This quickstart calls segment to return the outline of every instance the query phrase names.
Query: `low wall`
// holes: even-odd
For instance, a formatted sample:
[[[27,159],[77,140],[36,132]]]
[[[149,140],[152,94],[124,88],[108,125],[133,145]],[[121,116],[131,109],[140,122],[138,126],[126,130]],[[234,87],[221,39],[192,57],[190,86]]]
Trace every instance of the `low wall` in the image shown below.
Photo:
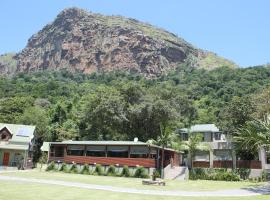
[[[62,158],[51,157],[50,156],[49,161],[58,161],[68,163],[72,163],[74,162],[78,164],[92,164],[111,165],[116,165],[123,166],[125,165],[135,167],[139,165],[147,168],[155,168],[155,159],[141,158],[125,158],[105,157],[99,157],[81,156],[66,156]]]
[[[258,169],[262,169],[262,166],[261,161],[254,160],[248,161],[250,160],[238,160],[236,164],[236,167],[239,168],[243,168]]]
[[[220,160],[218,161],[213,161],[213,167],[216,168],[233,168],[233,161],[229,160],[223,161],[225,160]]]
[[[236,167],[239,168],[257,169],[262,169],[262,166],[261,161],[254,160],[248,161],[250,160],[238,160],[236,164]],[[233,168],[233,161],[229,160],[225,161],[225,160],[220,161],[214,160],[213,163],[213,168]],[[204,168],[209,168],[210,166],[210,162],[204,161],[193,161],[193,167]]]
[[[193,161],[193,167],[202,168],[210,168],[210,162],[204,161]]]

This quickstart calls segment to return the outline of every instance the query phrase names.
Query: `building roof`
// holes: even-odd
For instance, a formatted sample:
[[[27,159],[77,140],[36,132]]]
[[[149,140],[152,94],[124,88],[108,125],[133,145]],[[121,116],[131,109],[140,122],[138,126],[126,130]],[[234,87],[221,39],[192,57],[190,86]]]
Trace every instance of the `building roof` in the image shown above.
[[[10,124],[0,123],[0,130],[7,128],[10,133],[12,134],[12,138],[7,142],[3,142],[0,144],[0,148],[8,148],[13,149],[11,148],[16,146],[19,148],[28,149],[29,146],[28,146],[34,136],[35,126],[26,125],[14,124]],[[16,148],[12,148],[14,149],[16,149]],[[21,148],[20,146],[21,144]],[[23,146],[25,147],[22,147]]]
[[[111,146],[115,145],[116,146],[121,145],[128,146],[126,145],[137,146],[146,146],[153,147],[161,149],[161,147],[156,145],[143,142],[137,141],[138,142],[132,141],[77,141],[67,140],[69,141],[55,142],[49,142],[49,146],[50,144],[54,144],[75,145],[111,145]],[[179,151],[169,148],[165,148],[165,150],[169,151],[173,151],[177,152]],[[43,151],[46,151],[46,149],[45,145],[43,148],[44,150],[40,149]],[[43,144],[46,145],[46,144],[47,143]],[[49,150],[49,147],[48,148]]]
[[[216,126],[215,124],[198,124],[193,126],[191,126],[188,130],[187,128],[181,129],[180,130],[180,131],[193,133],[198,132],[219,132],[219,130]]]
[[[137,146],[144,145],[142,146],[147,145],[149,144],[143,142],[137,141],[139,142],[129,141],[77,141],[67,140],[69,141],[55,142],[51,142],[51,144],[72,144],[89,145],[139,145]]]
[[[29,149],[29,145],[26,144],[22,145],[24,144],[19,144],[5,143],[0,143],[0,149],[6,149],[21,150],[27,150]]]
[[[48,152],[49,150],[49,142],[43,142],[43,145],[41,147],[41,151]]]

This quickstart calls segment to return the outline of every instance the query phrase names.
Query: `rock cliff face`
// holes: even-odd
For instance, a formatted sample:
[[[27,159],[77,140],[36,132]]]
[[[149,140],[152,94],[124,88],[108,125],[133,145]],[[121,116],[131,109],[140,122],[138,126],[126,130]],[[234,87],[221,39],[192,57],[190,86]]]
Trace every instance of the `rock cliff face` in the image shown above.
[[[181,64],[189,64],[198,67],[206,67],[210,69],[224,65],[235,66],[233,63],[212,53],[196,48],[182,39],[173,34],[166,31],[138,21],[118,16],[107,16],[91,13],[81,9],[75,8],[70,8],[61,12],[52,23],[47,25],[40,31],[29,39],[27,46],[13,58],[16,62],[16,72],[28,72],[42,70],[56,70],[65,68],[71,71],[78,71],[86,73],[111,71],[116,70],[121,70],[133,73],[139,73],[151,78],[164,74]]]

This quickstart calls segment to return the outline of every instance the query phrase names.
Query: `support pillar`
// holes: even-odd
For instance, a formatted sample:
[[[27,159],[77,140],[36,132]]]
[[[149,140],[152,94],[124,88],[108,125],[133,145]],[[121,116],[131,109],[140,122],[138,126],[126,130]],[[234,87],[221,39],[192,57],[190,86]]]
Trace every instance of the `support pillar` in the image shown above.
[[[213,164],[214,156],[213,151],[215,150],[210,150],[209,152],[209,156],[210,168],[213,168]]]
[[[261,162],[262,169],[265,169],[266,161],[266,153],[265,148],[261,147],[260,147],[258,151],[259,157],[259,159]]]
[[[235,150],[232,150],[232,159],[233,165],[233,169],[236,169],[237,167],[237,163],[236,154]]]

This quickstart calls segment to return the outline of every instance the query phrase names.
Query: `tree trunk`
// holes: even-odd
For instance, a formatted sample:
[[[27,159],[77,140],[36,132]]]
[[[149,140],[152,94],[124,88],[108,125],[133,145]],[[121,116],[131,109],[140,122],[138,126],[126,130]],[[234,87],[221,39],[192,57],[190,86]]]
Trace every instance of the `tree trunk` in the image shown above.
[[[164,179],[164,150],[165,152],[164,147],[162,147],[162,151],[161,162],[161,178]]]

